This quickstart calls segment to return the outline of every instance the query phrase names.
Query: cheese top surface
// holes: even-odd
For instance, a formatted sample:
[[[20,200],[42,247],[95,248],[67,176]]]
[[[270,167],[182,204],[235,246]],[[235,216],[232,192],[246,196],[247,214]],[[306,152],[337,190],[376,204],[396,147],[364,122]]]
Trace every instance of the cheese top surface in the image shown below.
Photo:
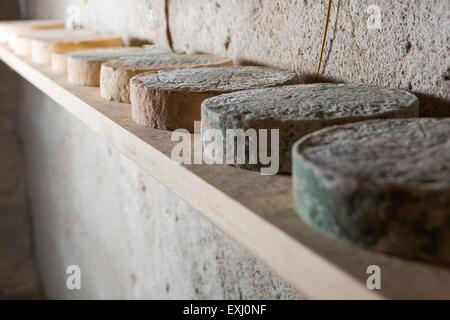
[[[296,82],[297,78],[296,74],[292,72],[262,67],[218,67],[216,68],[197,68],[179,69],[171,71],[159,71],[156,73],[147,73],[136,76],[132,79],[134,86],[142,88],[149,87],[162,90],[177,91],[204,92],[230,92],[248,89],[266,87]]]
[[[280,120],[323,120],[358,117],[376,116],[411,108],[418,108],[418,98],[411,93],[398,89],[360,85],[334,84],[312,84],[310,85],[295,85],[236,92],[208,99],[203,104],[203,108],[209,112],[214,112],[225,115],[243,115],[252,118],[268,118]]]
[[[439,119],[423,118],[421,119],[386,120],[377,120],[358,123],[342,126],[337,126],[317,132],[303,138],[295,148],[294,152],[301,155],[306,163],[310,162],[320,168],[341,174],[360,178],[364,181],[429,189],[438,189],[447,188],[450,193],[450,119]]]

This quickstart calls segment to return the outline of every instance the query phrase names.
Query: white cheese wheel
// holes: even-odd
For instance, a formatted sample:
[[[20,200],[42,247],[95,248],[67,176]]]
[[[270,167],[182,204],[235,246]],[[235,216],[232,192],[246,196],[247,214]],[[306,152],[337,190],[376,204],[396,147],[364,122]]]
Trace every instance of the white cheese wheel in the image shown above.
[[[363,85],[347,84],[307,84],[241,91],[223,95],[205,100],[202,105],[202,133],[205,144],[209,144],[208,132],[217,131],[222,133],[223,139],[213,141],[214,148],[209,148],[204,152],[209,157],[214,159],[218,162],[233,157],[237,148],[233,140],[226,139],[229,130],[279,130],[279,142],[278,146],[280,173],[291,173],[291,152],[293,144],[305,135],[330,126],[374,119],[418,117],[419,113],[419,102],[417,97],[410,93],[399,89]],[[246,162],[237,166],[252,170],[259,170],[266,167],[259,161],[256,163]],[[215,154],[209,154],[208,150],[215,150]]]
[[[122,57],[141,56],[150,55],[154,53],[167,52],[167,50],[156,48],[158,49],[146,49],[135,47],[126,47],[122,48],[109,48],[84,50],[67,54],[67,74],[69,83],[85,86],[91,86],[100,87],[100,72],[102,63]]]
[[[331,236],[376,250],[408,257],[450,265],[450,119],[424,119],[376,120],[328,128],[306,136],[293,147],[293,160],[294,204],[299,215],[309,224]]]

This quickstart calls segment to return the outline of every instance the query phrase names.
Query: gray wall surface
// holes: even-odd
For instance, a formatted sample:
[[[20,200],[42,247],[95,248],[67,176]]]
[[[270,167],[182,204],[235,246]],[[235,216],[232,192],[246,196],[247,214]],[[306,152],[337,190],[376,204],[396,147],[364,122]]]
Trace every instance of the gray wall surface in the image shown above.
[[[302,1],[294,0],[169,0],[169,20],[165,14],[164,0],[135,0],[131,1],[111,0],[34,0],[29,2],[29,15],[42,17],[50,15],[60,16],[65,14],[65,1],[80,5],[81,21],[85,27],[100,30],[121,33],[125,38],[136,37],[152,40],[160,45],[167,46],[167,21],[175,50],[196,51],[214,53],[235,58],[235,62],[269,65],[297,71],[303,81],[315,81],[316,64],[319,54],[327,0]],[[326,53],[320,81],[357,82],[377,85],[397,87],[410,90],[420,96],[423,116],[450,116],[450,0],[412,0],[404,1],[382,0],[334,0]],[[372,5],[377,5],[381,11],[381,29],[369,30],[366,25],[374,15],[367,9]]]
[[[19,76],[0,62],[0,184],[0,299],[19,298],[39,298],[40,294],[37,275],[33,258],[29,219],[25,195],[24,178],[22,166],[22,157],[17,120],[21,91],[21,80]],[[15,19],[20,18],[20,11],[17,3],[4,0],[0,0],[0,20]]]

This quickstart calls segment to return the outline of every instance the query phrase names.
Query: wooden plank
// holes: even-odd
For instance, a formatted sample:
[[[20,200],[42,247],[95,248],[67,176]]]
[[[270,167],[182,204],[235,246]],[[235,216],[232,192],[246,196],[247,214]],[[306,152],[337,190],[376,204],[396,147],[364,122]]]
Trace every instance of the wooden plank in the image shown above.
[[[170,142],[171,132],[141,127],[132,121],[130,115],[130,105],[108,102],[100,98],[98,88],[69,85],[64,75],[52,73],[49,66],[31,65],[28,59],[20,58],[4,47],[0,47],[0,58],[36,87],[101,136],[108,142],[158,180],[179,197],[183,199],[256,257],[262,260],[280,276],[291,284],[307,297],[315,299],[436,298],[450,298],[450,269],[442,267],[433,266],[371,252],[333,240],[305,225],[293,209],[291,176],[262,176],[257,173],[226,166],[212,166],[204,165],[182,166],[169,159],[174,143]],[[371,265],[378,265],[381,269],[382,291],[371,291],[366,288],[367,268]]]

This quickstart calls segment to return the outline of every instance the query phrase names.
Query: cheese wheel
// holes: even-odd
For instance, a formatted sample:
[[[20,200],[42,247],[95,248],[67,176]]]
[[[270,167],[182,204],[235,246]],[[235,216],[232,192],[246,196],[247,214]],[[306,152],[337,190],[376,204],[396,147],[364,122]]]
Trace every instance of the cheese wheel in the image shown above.
[[[145,48],[135,47],[122,47],[110,48],[88,49],[84,49],[67,52],[53,52],[51,56],[51,61],[52,71],[59,73],[66,73],[68,61],[71,60],[71,70],[68,74],[69,83],[87,86],[94,86],[99,87],[99,77],[101,64],[106,61],[126,56],[132,56],[159,53],[167,53],[172,51],[154,46],[146,46]]]
[[[21,56],[27,56],[27,57],[31,55],[31,40],[20,35],[15,35],[14,40],[10,42],[10,48],[14,51],[16,55]],[[26,33],[28,34],[32,33],[30,32],[31,33]]]
[[[28,32],[34,30],[57,29],[64,28],[64,22],[52,20],[16,20],[14,21],[4,21],[0,22],[0,44],[9,44],[10,48],[13,45],[17,35],[19,34]]]
[[[66,71],[67,57],[67,53],[63,52],[52,52],[51,55],[51,68],[53,72],[58,73],[65,73]]]
[[[122,46],[122,41],[120,37],[115,35],[97,33],[89,30],[70,30],[66,29],[62,30],[37,31],[17,36],[22,43],[22,50],[28,46],[29,50],[31,47],[31,57],[33,62],[39,64],[50,64],[52,52],[62,53],[81,49],[101,47],[115,47]]]
[[[102,63],[122,57],[139,56],[147,56],[160,53],[166,53],[170,52],[166,49],[151,46],[145,49],[136,47],[118,48],[94,49],[80,51],[68,54],[67,59],[67,71],[69,83],[79,85],[100,87],[100,72]]]
[[[132,118],[139,124],[151,127],[172,130],[183,128],[194,132],[194,121],[201,121],[201,104],[204,100],[221,94],[250,89],[269,87],[298,83],[296,73],[261,67],[220,67],[215,68],[182,69],[170,71],[160,71],[156,73],[145,73],[132,78],[130,90],[132,109]]]
[[[216,130],[222,133],[223,140],[215,139],[212,147],[207,150],[215,150],[214,155],[205,150],[207,156],[220,163],[227,159],[228,163],[238,147],[233,142],[226,138],[228,131],[253,129],[261,133],[263,129],[279,131],[278,147],[269,143],[268,148],[277,147],[279,154],[279,173],[291,173],[291,148],[296,141],[305,135],[312,132],[332,125],[349,123],[378,118],[394,118],[415,117],[419,116],[419,105],[417,97],[408,92],[396,89],[359,85],[333,84],[310,84],[251,90],[228,94],[206,100],[202,105],[202,136],[205,144],[209,144],[208,130]],[[252,170],[259,170],[265,167],[259,160],[255,163],[241,161],[237,166]],[[246,144],[246,153],[250,152]]]
[[[293,173],[295,206],[299,214],[305,221],[328,235],[373,249],[402,256],[449,264],[450,256],[450,119],[422,119],[379,120],[329,128],[304,137],[293,148],[294,169]]]
[[[183,68],[212,67],[218,67],[232,64],[231,60],[217,57],[210,55],[192,55],[170,54],[156,54],[149,57],[130,57],[113,60],[102,64],[101,71],[100,87],[101,91],[101,96],[105,99],[119,102],[130,103],[130,82],[131,78],[139,74],[147,72],[155,72],[165,70],[171,70]]]

